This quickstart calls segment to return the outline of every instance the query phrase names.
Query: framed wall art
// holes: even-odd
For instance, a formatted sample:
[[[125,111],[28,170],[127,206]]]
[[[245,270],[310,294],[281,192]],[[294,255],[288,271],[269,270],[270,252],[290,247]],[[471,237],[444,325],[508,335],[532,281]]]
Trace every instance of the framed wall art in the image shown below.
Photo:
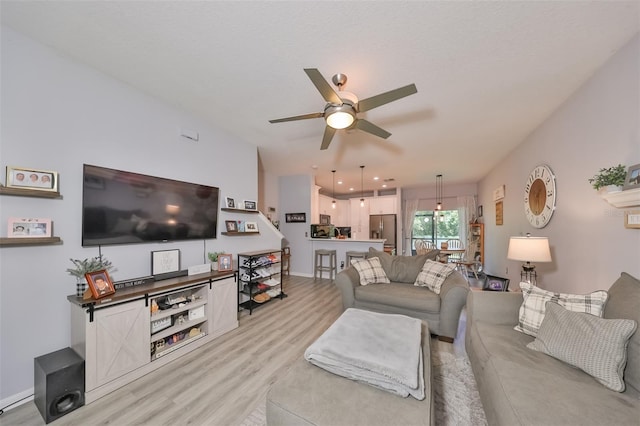
[[[58,172],[50,171],[13,167],[6,166],[6,186],[9,187],[42,191],[57,192],[58,190]]]
[[[257,210],[257,204],[255,201],[251,201],[245,200],[244,203],[244,209],[247,210]]]
[[[499,201],[495,203],[496,225],[503,225],[503,201]]]
[[[640,188],[640,164],[635,164],[637,165],[630,166],[628,169],[623,188],[624,189]]]
[[[229,208],[236,208],[235,204],[235,200],[234,199],[230,197],[226,197],[225,199],[226,203],[226,207]]]
[[[51,219],[37,218],[8,218],[8,230],[7,235],[11,238],[27,238],[50,237],[52,236],[52,224]]]
[[[249,221],[245,222],[245,232],[258,232],[257,222],[247,222]]]
[[[233,267],[232,266],[232,255],[230,254],[220,254],[218,257],[218,271],[231,271]]]
[[[151,251],[151,275],[155,276],[159,275],[175,273],[180,271],[180,249],[171,249],[173,250]]]
[[[302,223],[306,222],[306,213],[286,213],[285,215],[285,219],[287,223]]]
[[[115,289],[113,284],[106,270],[99,270],[101,271],[90,272],[85,274],[88,284],[94,299],[98,299],[115,293]]]
[[[232,220],[226,220],[225,223],[227,232],[238,232],[237,223],[236,221]]]

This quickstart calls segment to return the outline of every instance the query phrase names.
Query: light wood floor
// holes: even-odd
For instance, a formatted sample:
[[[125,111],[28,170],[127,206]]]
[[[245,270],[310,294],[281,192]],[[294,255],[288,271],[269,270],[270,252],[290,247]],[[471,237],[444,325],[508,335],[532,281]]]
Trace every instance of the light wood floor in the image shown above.
[[[251,316],[245,310],[239,314],[239,327],[212,342],[86,406],[82,407],[54,421],[54,425],[185,425],[239,425],[255,407],[264,403],[267,391],[275,380],[286,372],[293,361],[301,357],[304,351],[342,312],[341,298],[335,285],[330,280],[284,276],[284,291],[290,296],[282,300],[276,299],[255,310]],[[32,400],[0,415],[0,425],[45,425],[44,421]],[[437,342],[439,350],[463,351],[464,318],[461,318],[461,327],[454,345]]]

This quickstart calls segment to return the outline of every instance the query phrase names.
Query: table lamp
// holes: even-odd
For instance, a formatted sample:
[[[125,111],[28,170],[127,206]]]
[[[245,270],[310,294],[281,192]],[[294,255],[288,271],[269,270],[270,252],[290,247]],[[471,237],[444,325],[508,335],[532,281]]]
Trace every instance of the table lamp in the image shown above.
[[[521,277],[522,280],[536,285],[537,274],[535,270],[535,266],[530,262],[551,262],[551,258],[548,237],[532,237],[529,233],[524,237],[510,237],[507,258],[513,260],[526,261],[522,266]]]

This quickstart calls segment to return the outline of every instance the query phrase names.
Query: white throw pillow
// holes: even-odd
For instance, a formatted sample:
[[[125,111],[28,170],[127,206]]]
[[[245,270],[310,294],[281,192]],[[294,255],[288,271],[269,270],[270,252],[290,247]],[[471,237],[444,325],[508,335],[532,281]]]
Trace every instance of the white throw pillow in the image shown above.
[[[520,282],[520,288],[522,289],[523,301],[519,311],[519,323],[513,329],[535,337],[544,318],[546,309],[546,302],[551,301],[555,302],[566,309],[573,312],[581,312],[594,315],[598,317],[602,316],[608,295],[606,291],[601,290],[588,294],[583,295],[556,293],[544,290],[526,282]]]
[[[627,361],[627,348],[629,340],[637,328],[636,320],[627,319],[604,319],[588,314],[568,311],[554,302],[546,302],[546,314],[538,331],[536,340],[528,344],[528,348],[545,353],[582,370],[613,391],[620,392],[625,391],[625,384],[623,379],[624,371]]]
[[[424,286],[439,295],[443,281],[455,270],[455,264],[452,264],[437,262],[427,259],[425,262],[421,271],[418,275],[414,284],[416,286]]]
[[[360,285],[364,286],[368,284],[379,283],[388,283],[390,282],[384,270],[381,265],[379,258],[375,257],[364,259],[351,259],[351,265],[358,271],[360,278]]]

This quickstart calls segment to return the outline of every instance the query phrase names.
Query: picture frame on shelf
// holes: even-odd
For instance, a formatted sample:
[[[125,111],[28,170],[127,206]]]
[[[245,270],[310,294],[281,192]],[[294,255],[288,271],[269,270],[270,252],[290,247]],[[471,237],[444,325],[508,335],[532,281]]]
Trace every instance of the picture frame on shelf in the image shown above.
[[[225,203],[227,208],[235,209],[235,202],[234,198],[228,197],[225,198]]]
[[[306,213],[302,212],[304,213],[285,213],[285,219],[287,223],[305,223],[306,221]]]
[[[93,272],[89,272],[85,274],[85,278],[86,278],[93,297],[95,299],[99,299],[110,295],[115,293],[115,288],[107,271],[105,270],[100,270]]]
[[[171,250],[151,251],[151,275],[155,276],[159,275],[175,273],[180,271],[180,249],[169,249]]]
[[[236,221],[232,220],[227,220],[225,221],[226,231],[229,232],[238,232],[237,223]]]
[[[245,222],[240,220],[236,221],[237,232],[245,232]]]
[[[244,203],[244,209],[247,210],[256,211],[257,209],[257,204],[255,201],[245,200]]]
[[[53,171],[7,166],[6,169],[6,187],[52,192],[58,192],[58,173]]]
[[[232,255],[230,254],[220,254],[218,257],[218,271],[220,272],[229,271],[233,270],[232,261]]]
[[[257,223],[255,222],[251,222],[247,221],[246,223],[245,221],[245,232],[250,232],[254,233],[259,232],[258,230]]]
[[[8,219],[8,230],[7,235],[11,238],[35,238],[52,237],[52,221],[48,218],[18,218],[12,217]]]
[[[483,290],[488,291],[501,291],[503,292],[508,291],[508,288],[510,280],[509,279],[491,275],[487,274],[485,280],[483,284]]]
[[[640,164],[636,164],[631,166],[628,168],[624,186],[623,187],[624,190],[638,188],[640,188]]]

